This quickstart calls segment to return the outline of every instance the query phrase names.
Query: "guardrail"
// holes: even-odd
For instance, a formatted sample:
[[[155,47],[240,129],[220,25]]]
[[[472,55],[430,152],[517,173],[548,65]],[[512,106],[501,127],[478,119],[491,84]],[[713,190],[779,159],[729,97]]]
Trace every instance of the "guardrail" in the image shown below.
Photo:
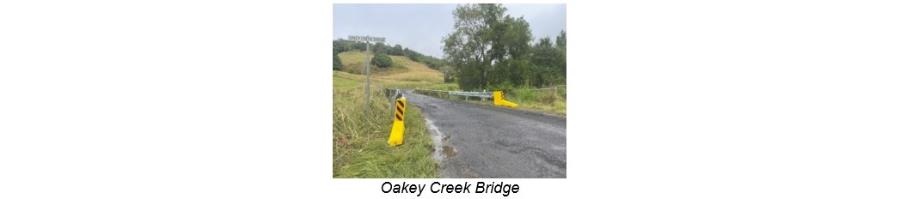
[[[476,91],[445,91],[441,90],[419,89],[414,90],[419,93],[435,95],[438,97],[446,97],[448,98],[452,96],[457,96],[469,101],[469,98],[478,98],[483,101],[486,99],[492,99],[493,97],[492,92],[484,91],[480,92]]]
[[[479,98],[482,102],[486,99],[491,99],[494,105],[498,106],[502,106],[512,108],[516,108],[518,105],[515,103],[508,101],[504,99],[502,91],[495,91],[491,92],[485,91],[480,92],[476,91],[446,91],[438,90],[418,89],[414,91],[422,94],[434,96],[444,98],[444,97],[449,98],[452,96],[458,96],[467,100],[470,98]]]
[[[485,99],[490,99],[493,97],[491,93],[492,92],[476,92],[456,91],[449,91],[448,94],[450,95],[461,96],[468,100],[469,97],[475,97],[479,98],[483,101]]]
[[[451,96],[458,96],[463,98],[467,100],[472,97],[479,98],[483,101],[486,99],[493,99],[493,92],[485,91],[446,91],[442,90],[420,89],[415,89],[415,91],[420,93],[427,94],[437,95],[439,97],[445,97],[449,98]],[[547,87],[541,88],[526,88],[526,90],[552,90],[552,92],[559,92],[559,90],[565,90],[567,85],[558,85],[556,86]]]

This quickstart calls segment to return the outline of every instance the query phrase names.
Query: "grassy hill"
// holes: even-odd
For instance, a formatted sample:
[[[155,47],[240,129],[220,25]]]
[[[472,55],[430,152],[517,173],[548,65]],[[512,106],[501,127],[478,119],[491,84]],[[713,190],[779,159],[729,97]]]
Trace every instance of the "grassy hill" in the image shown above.
[[[425,83],[442,83],[443,79],[443,73],[437,70],[429,68],[425,64],[413,61],[407,57],[403,56],[390,56],[394,64],[387,68],[379,68],[373,65],[370,67],[373,78],[390,81],[405,81]],[[346,72],[354,74],[365,74],[365,68],[364,61],[367,56],[371,58],[371,54],[359,51],[349,51],[338,54],[339,58],[344,65],[340,70]]]

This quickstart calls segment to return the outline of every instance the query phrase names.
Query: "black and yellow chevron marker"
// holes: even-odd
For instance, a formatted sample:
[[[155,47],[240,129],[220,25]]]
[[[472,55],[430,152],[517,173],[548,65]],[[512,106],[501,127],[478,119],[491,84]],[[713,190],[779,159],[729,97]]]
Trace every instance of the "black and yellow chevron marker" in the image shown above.
[[[396,120],[403,121],[404,115],[405,106],[405,102],[400,100],[397,100],[396,102],[395,118]]]
[[[406,101],[407,101],[405,97],[401,97],[396,100],[396,108],[394,112],[394,118],[393,125],[388,141],[389,146],[397,146],[403,144],[404,131],[405,131],[404,117]]]

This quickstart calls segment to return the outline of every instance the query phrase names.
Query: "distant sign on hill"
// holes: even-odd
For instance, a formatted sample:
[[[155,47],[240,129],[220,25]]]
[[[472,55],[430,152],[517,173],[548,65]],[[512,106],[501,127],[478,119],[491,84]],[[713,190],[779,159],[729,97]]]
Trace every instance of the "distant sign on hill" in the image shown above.
[[[385,42],[385,38],[383,37],[379,37],[361,36],[348,36],[348,40],[354,41],[365,42]]]

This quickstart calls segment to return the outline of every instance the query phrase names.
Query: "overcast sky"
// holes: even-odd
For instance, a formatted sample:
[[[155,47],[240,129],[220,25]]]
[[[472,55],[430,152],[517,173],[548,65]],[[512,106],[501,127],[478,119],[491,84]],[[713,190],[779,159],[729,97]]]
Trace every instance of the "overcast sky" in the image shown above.
[[[443,56],[441,39],[453,31],[454,20],[452,14],[457,4],[335,4],[333,8],[333,39],[346,39],[348,35],[368,35],[385,37],[388,44],[398,44],[424,54],[439,57]],[[504,4],[508,9],[507,14],[516,17],[524,17],[529,23],[534,39],[545,37],[556,37],[560,31],[566,29],[566,9],[564,4]]]

